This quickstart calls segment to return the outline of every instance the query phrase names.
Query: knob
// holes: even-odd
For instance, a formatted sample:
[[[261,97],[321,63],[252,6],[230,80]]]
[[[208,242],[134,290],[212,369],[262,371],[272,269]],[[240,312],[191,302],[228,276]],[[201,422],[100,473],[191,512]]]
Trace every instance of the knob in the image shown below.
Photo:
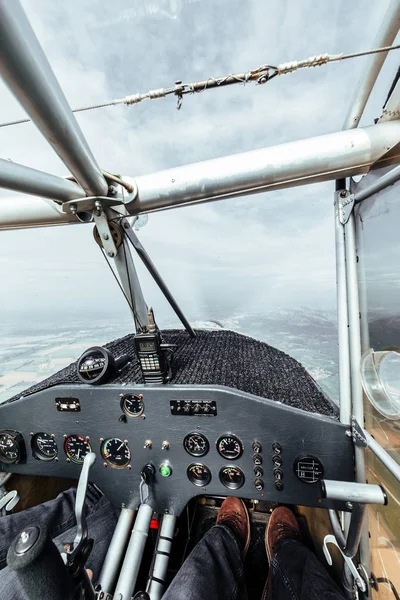
[[[168,450],[170,445],[168,441],[163,441],[161,446],[162,450]]]
[[[258,454],[254,454],[253,457],[253,462],[255,466],[260,466],[262,463],[262,456]]]
[[[144,449],[151,449],[152,447],[152,441],[150,440],[145,440],[144,447]]]
[[[257,478],[256,480],[255,478],[254,484],[255,488],[259,491],[261,491],[264,487],[264,483],[261,479]]]
[[[274,455],[272,458],[272,460],[275,468],[276,467],[281,467],[282,465],[282,457],[279,455]]]
[[[255,466],[254,469],[254,474],[256,478],[259,478],[263,476],[264,472],[263,473],[263,468],[260,466]]]
[[[260,453],[262,449],[260,442],[256,441],[252,444],[253,453]]]

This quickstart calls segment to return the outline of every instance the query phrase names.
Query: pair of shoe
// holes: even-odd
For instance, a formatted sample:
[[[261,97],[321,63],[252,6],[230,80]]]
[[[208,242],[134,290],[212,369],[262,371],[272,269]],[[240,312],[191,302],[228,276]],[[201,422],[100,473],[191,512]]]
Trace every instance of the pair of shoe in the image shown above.
[[[269,562],[279,549],[282,543],[286,540],[301,540],[301,535],[297,520],[292,511],[285,507],[281,506],[275,509],[272,513],[267,526],[265,536],[265,542],[266,550]],[[243,555],[243,560],[246,556],[250,542],[250,525],[249,514],[243,501],[234,497],[227,497],[222,505],[217,519],[216,524],[227,526],[234,534],[239,542],[240,547]]]

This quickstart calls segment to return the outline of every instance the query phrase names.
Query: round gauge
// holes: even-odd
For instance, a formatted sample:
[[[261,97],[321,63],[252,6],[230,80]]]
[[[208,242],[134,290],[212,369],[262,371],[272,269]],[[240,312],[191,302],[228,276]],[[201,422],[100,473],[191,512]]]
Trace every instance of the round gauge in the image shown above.
[[[133,418],[141,416],[144,410],[144,403],[141,397],[137,395],[132,394],[124,395],[121,401],[121,407],[124,413],[129,417]]]
[[[191,455],[196,457],[200,457],[206,455],[209,450],[209,443],[207,439],[204,435],[197,433],[189,433],[184,439],[183,444],[186,451]]]
[[[58,453],[58,449],[57,444],[54,438],[50,434],[43,432],[38,432],[32,437],[31,442],[32,453],[35,459],[45,461],[49,461],[53,460],[57,457]]]
[[[67,457],[71,461],[77,464],[82,464],[84,461],[84,457],[91,451],[91,447],[87,439],[83,436],[74,434],[69,436],[65,439],[64,446],[64,450]]]
[[[227,435],[219,438],[217,442],[217,449],[220,455],[224,458],[230,460],[234,460],[238,458],[242,455],[243,451],[243,447],[242,443],[236,436],[232,435]]]
[[[109,465],[114,468],[124,468],[129,464],[131,457],[130,449],[126,443],[118,438],[108,438],[102,442],[101,447],[101,454],[107,463]]]
[[[233,466],[225,466],[220,470],[219,475],[220,480],[223,485],[228,488],[233,490],[238,489],[243,486],[245,479],[244,475],[240,468]]]
[[[107,378],[110,362],[109,351],[101,347],[92,347],[85,351],[77,361],[77,374],[79,378],[83,383],[95,384],[100,384]]]
[[[18,464],[23,457],[25,448],[23,439],[22,434],[16,431],[2,430],[4,431],[0,431],[0,462],[7,464]]]
[[[208,467],[200,463],[192,463],[187,469],[187,475],[190,482],[199,487],[203,487],[207,485],[211,480],[211,473]]]

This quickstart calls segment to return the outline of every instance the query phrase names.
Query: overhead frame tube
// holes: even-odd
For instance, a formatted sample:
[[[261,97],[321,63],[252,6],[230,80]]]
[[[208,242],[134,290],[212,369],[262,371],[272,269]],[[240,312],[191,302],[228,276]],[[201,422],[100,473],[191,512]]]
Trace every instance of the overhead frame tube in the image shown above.
[[[139,177],[134,180],[138,187],[138,198],[124,205],[124,216],[126,210],[132,215],[162,210],[184,205],[218,200],[336,179],[353,175],[366,173],[372,165],[378,166],[400,162],[400,122],[392,122],[310,138],[195,164],[183,166]],[[25,203],[23,214],[18,207],[18,197],[11,207],[7,205],[7,212],[3,213],[4,201],[0,201],[0,229],[39,226],[40,222],[37,213],[41,214],[45,225],[52,223],[56,224],[70,221],[67,216],[55,216],[52,211],[44,209],[39,200],[32,200],[31,210]],[[386,155],[392,149],[390,162]]]
[[[18,0],[0,0],[0,73],[9,88],[25,109],[31,119],[36,125],[88,195],[107,195],[108,185],[93,155],[31,26]]]
[[[156,173],[137,177],[135,181],[138,188],[138,195],[136,199],[124,206],[132,215],[185,205],[240,196],[341,178],[356,174],[367,173],[373,163],[377,168],[383,164],[400,162],[400,122],[390,122],[359,129],[339,132],[283,144],[262,149],[170,169]],[[385,155],[399,143],[399,149],[394,152],[389,161]]]
[[[359,191],[354,194],[354,199],[355,203],[359,203],[367,199],[373,195],[381,191],[387,187],[394,184],[400,180],[400,165],[395,167],[372,183],[371,185]]]
[[[384,63],[387,57],[387,52],[377,53],[366,57],[366,65],[362,75],[359,81],[349,110],[346,116],[343,128],[345,130],[357,127],[361,118],[370,95]],[[388,8],[373,44],[373,48],[392,46],[400,27],[400,4],[399,0],[393,0]]]
[[[77,199],[85,196],[85,193],[81,187],[72,181],[9,161],[0,158],[0,187],[6,189],[60,201],[67,201]]]

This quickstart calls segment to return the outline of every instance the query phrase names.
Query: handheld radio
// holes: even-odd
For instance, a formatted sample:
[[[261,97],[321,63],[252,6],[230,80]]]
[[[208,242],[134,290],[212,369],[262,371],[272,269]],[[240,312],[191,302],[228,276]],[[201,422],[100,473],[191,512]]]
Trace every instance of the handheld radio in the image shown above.
[[[161,334],[155,323],[152,308],[148,309],[148,328],[146,332],[135,335],[135,346],[143,378],[145,383],[160,384],[168,382],[172,376],[171,364],[172,360],[172,346],[162,343]]]

